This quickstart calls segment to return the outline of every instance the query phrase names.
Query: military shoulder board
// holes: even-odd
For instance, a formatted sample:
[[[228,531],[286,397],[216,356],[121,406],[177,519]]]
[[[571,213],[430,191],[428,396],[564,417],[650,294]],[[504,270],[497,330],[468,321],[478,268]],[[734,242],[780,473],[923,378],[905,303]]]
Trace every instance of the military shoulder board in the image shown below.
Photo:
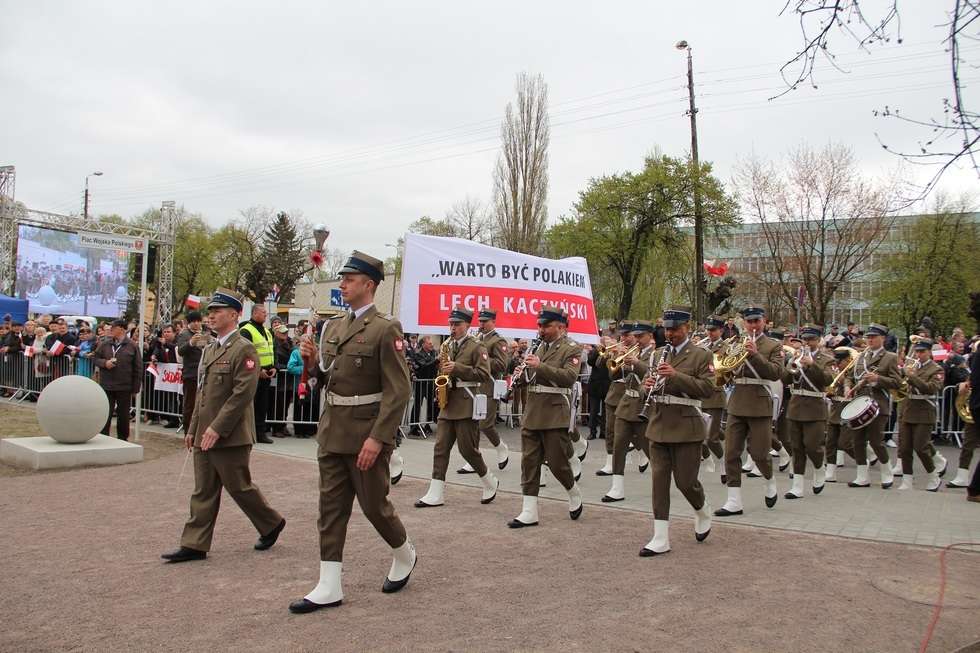
[[[388,314],[378,313],[377,316],[379,318],[388,321],[392,321],[395,319],[393,315]]]

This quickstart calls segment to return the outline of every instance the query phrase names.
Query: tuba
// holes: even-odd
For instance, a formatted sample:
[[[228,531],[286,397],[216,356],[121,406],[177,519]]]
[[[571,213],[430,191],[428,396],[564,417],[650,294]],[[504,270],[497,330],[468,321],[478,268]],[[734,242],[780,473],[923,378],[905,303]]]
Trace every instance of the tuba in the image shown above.
[[[857,350],[850,347],[842,346],[834,349],[837,352],[846,351],[849,356],[849,360],[833,379],[830,384],[826,389],[827,396],[834,396],[838,384],[842,382],[853,367],[860,355]]]
[[[971,391],[959,391],[955,403],[955,408],[959,416],[964,423],[970,424],[974,424],[974,418],[970,409],[969,402]]]
[[[449,396],[450,376],[443,374],[439,374],[434,381],[437,401],[440,409],[444,409],[448,406]],[[438,359],[440,367],[449,360],[449,349],[452,338],[448,338],[441,343]]]

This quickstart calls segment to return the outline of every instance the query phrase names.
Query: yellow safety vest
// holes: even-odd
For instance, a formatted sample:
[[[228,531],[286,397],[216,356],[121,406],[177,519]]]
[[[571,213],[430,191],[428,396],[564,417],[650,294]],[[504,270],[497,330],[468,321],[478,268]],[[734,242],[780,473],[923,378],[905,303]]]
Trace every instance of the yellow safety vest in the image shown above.
[[[250,333],[252,342],[259,357],[259,365],[264,368],[274,366],[273,336],[269,330],[262,327],[262,332],[259,331],[250,320],[241,329]]]

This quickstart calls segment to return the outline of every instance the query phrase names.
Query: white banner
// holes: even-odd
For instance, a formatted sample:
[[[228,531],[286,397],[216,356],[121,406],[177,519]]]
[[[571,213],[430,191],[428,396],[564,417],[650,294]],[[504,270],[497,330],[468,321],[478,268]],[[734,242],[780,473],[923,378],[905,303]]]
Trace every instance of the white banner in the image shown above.
[[[105,234],[85,232],[78,232],[79,244],[82,248],[98,249],[120,251],[118,250],[140,253],[145,252],[147,247],[147,240],[143,238],[120,235]]]
[[[448,334],[448,313],[458,304],[475,312],[488,307],[497,313],[497,331],[502,335],[514,338],[531,338],[537,335],[537,312],[547,304],[565,309],[569,315],[568,336],[579,343],[598,343],[598,332],[587,262],[581,257],[552,260],[496,248],[461,239],[407,234],[402,269],[402,291],[399,317],[406,333]]]
[[[183,393],[182,375],[182,364],[176,363],[156,363],[157,374],[154,389],[159,391],[168,392]]]

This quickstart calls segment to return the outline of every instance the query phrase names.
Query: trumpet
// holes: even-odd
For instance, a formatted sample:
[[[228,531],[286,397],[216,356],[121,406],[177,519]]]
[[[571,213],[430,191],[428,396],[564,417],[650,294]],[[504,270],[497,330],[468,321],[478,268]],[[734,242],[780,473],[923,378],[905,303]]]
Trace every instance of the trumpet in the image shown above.
[[[692,339],[692,344],[695,346],[707,349],[707,348],[710,343],[711,339],[710,335],[705,335],[700,338]]]
[[[440,374],[435,378],[434,383],[436,390],[436,397],[440,409],[444,409],[448,406],[449,396],[448,396],[450,381],[450,377],[444,374]],[[448,338],[441,343],[438,359],[440,367],[449,360],[449,350],[451,339]]]
[[[510,385],[504,400],[510,402],[519,383],[519,380],[526,370],[527,364],[527,357],[533,354],[542,342],[541,339],[533,339],[528,346],[521,360],[515,368],[511,376]]]
[[[640,345],[635,344],[622,353],[617,357],[613,359],[607,360],[607,368],[611,374],[617,374],[623,366],[626,358],[636,355],[640,350]]]
[[[659,359],[654,366],[651,355],[651,365],[645,378],[650,377],[654,378],[654,383],[648,391],[642,408],[638,416],[640,421],[646,423],[649,419],[647,412],[652,402],[653,396],[657,393],[662,391],[666,383],[667,379],[656,372],[657,368],[666,361],[666,356],[671,347],[665,346],[662,350]]]
[[[615,342],[607,346],[601,344],[597,349],[599,358],[602,359],[609,358],[615,352],[621,350],[625,345],[621,342]]]

